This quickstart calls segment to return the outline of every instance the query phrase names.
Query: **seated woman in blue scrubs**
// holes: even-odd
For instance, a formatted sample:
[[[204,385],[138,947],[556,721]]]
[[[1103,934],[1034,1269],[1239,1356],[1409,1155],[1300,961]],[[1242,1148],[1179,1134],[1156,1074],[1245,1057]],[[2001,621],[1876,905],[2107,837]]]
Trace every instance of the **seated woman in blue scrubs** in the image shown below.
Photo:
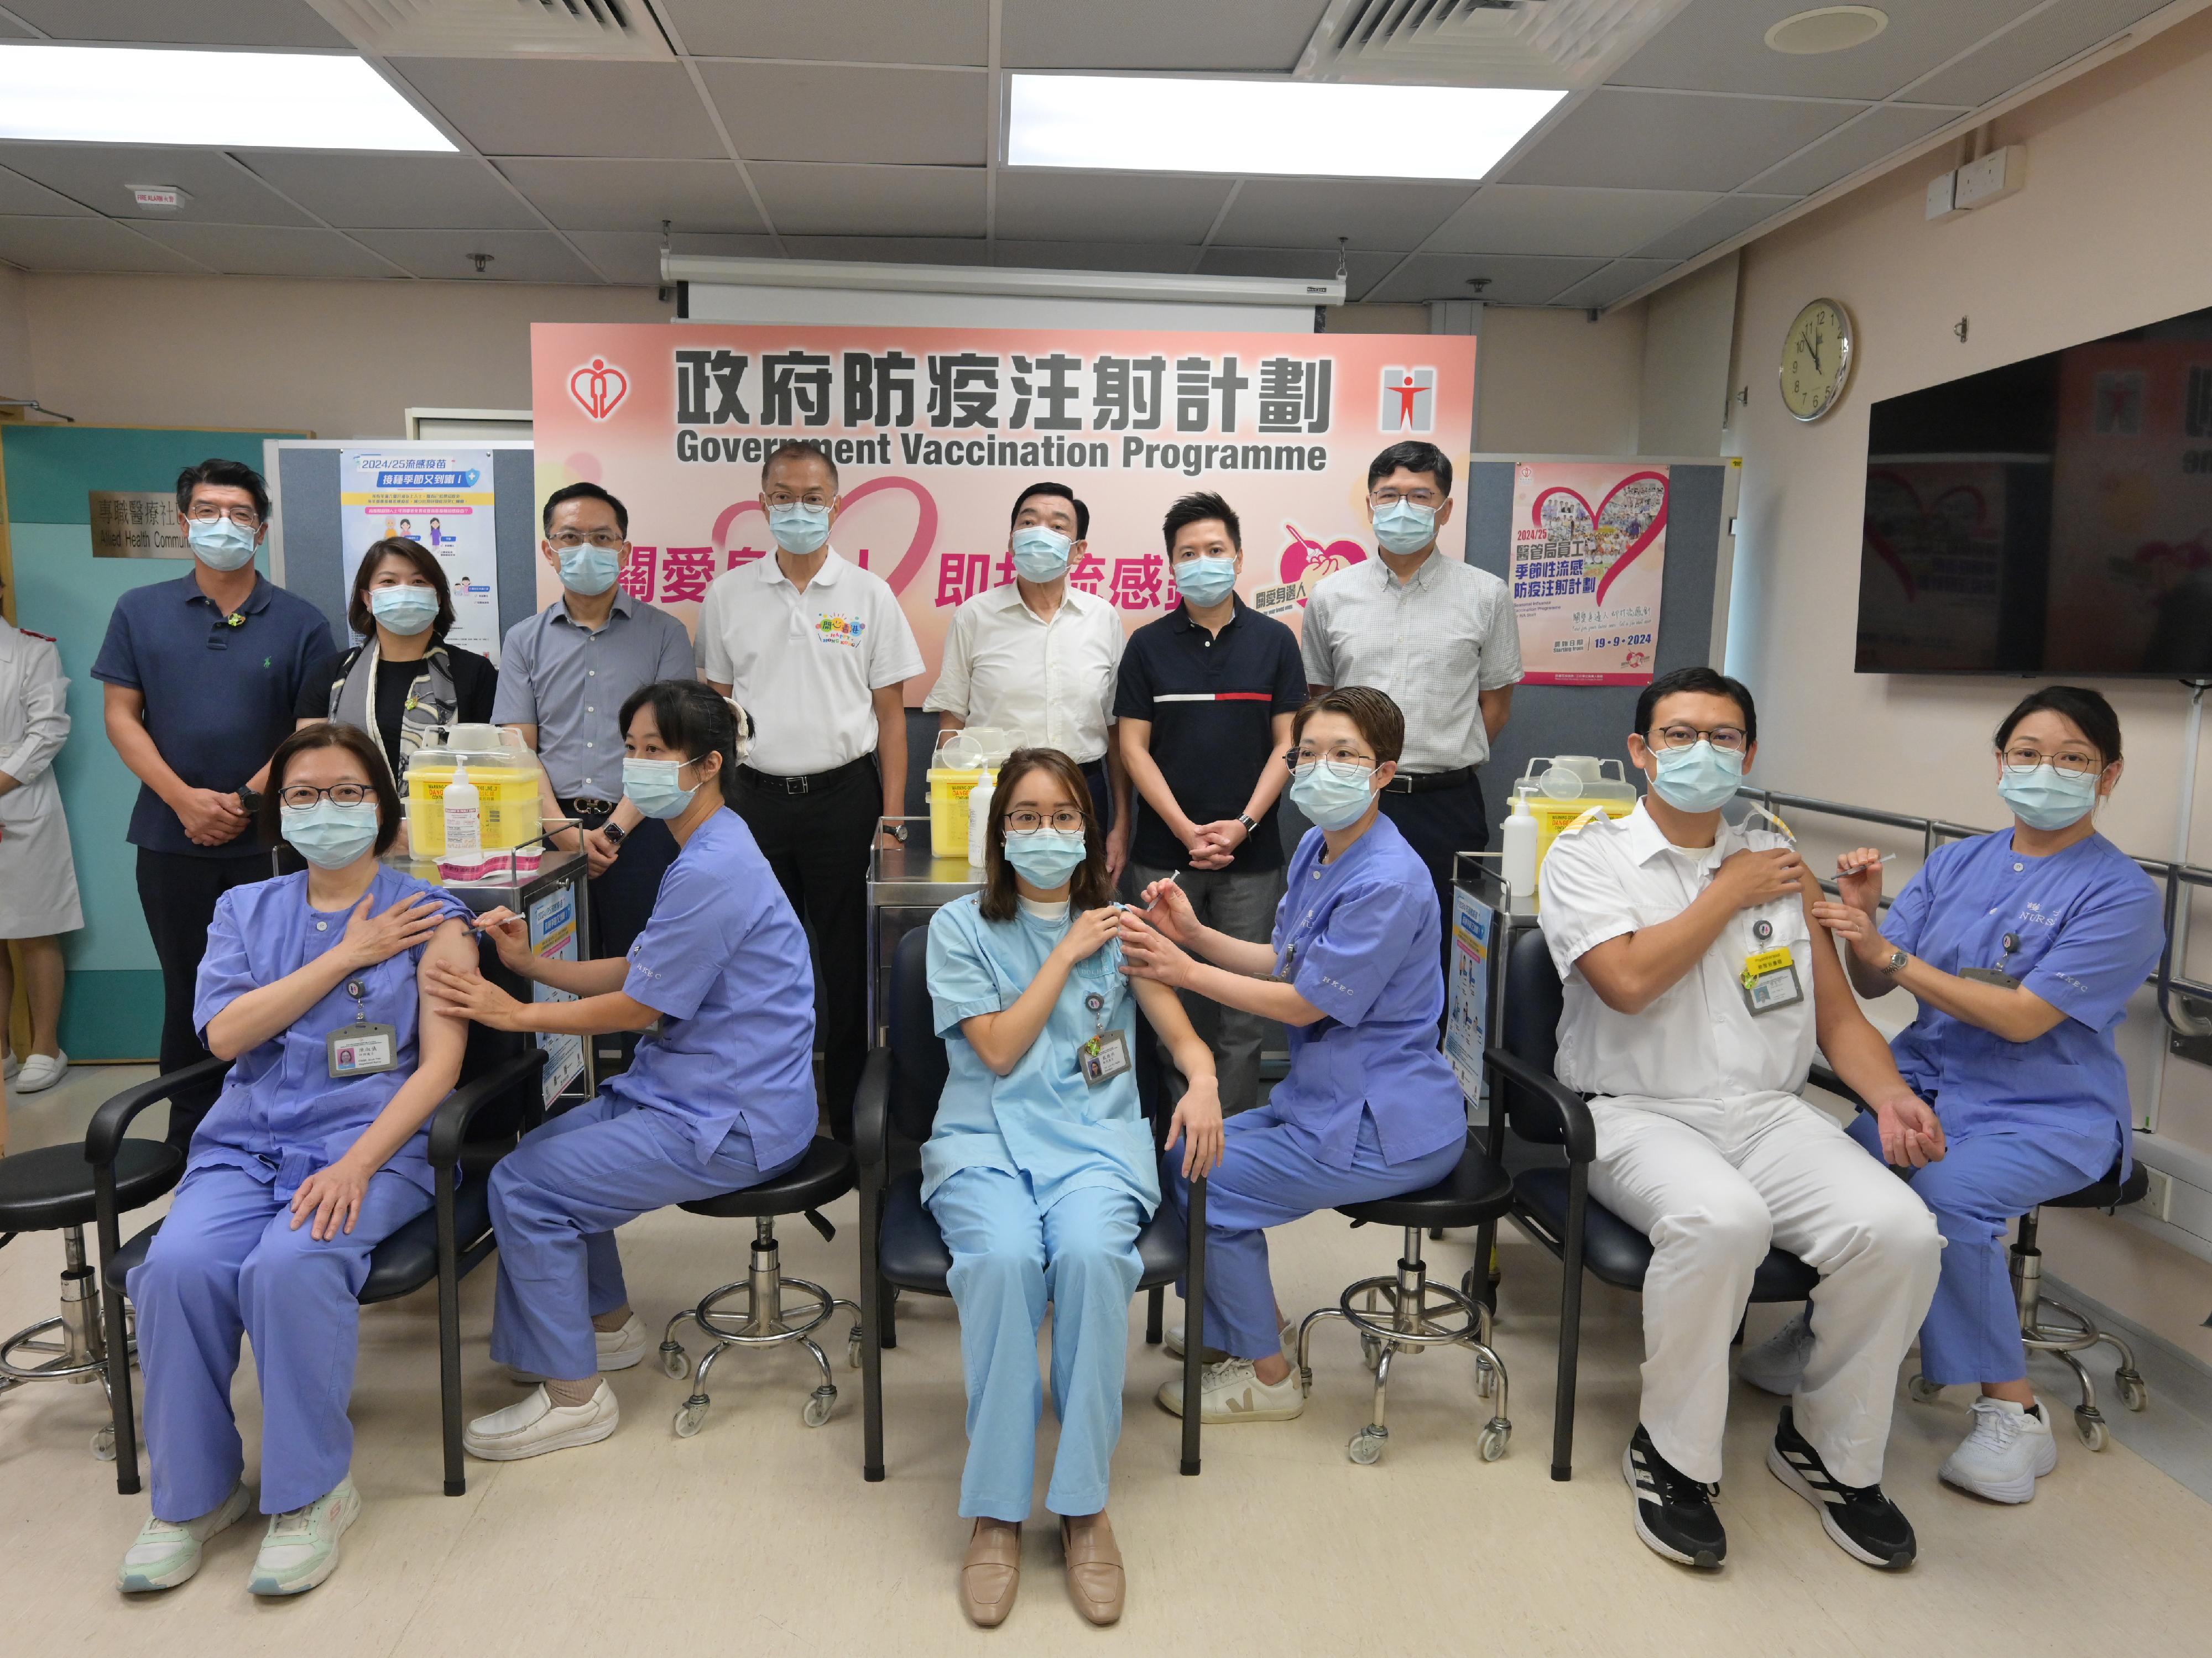
[[[196,1574],[205,1543],[254,1507],[230,1399],[242,1333],[251,1337],[263,1401],[259,1509],[272,1517],[247,1585],[258,1596],[298,1594],[325,1580],[362,1503],[349,1474],[353,1434],[347,1413],[358,1345],[360,1291],[374,1247],[432,1203],[427,1121],[458,1078],[466,1038],[464,1022],[433,1012],[417,981],[429,963],[474,963],[465,908],[434,887],[379,863],[399,830],[402,807],[374,739],[352,726],[316,722],[285,738],[272,756],[259,826],[265,839],[287,841],[309,864],[306,872],[232,890],[220,899],[197,981],[193,1022],[214,1054],[234,1061],[217,1101],[194,1133],[182,1184],[145,1259],[127,1278],[145,1384],[152,1515],[122,1561],[118,1586],[127,1594],[173,1588]]]
[[[482,918],[507,969],[580,999],[518,1002],[471,969],[435,970],[428,983],[441,1008],[498,1029],[592,1035],[659,1027],[639,1043],[629,1068],[603,1084],[596,1097],[537,1128],[491,1171],[489,1197],[500,1261],[491,1353],[538,1384],[522,1401],[470,1423],[463,1443],[477,1457],[503,1461],[599,1442],[618,1427],[617,1398],[599,1374],[638,1364],[648,1338],[629,1303],[613,1230],[665,1206],[754,1186],[798,1163],[812,1142],[817,1115],[812,1075],[814,987],[803,930],[749,829],[726,805],[750,733],[737,707],[696,681],[659,681],[635,690],[623,706],[624,795],[647,816],[666,823],[680,849],[628,958],[572,963],[532,957],[524,920],[501,910]]]
[[[1187,898],[1171,881],[1156,882],[1143,894],[1147,910],[1124,912],[1121,943],[1128,972],[1282,1022],[1290,1028],[1291,1069],[1265,1104],[1230,1119],[1221,1165],[1207,1188],[1204,1339],[1229,1355],[1205,1370],[1200,1419],[1207,1424],[1290,1419],[1303,1412],[1304,1397],[1285,1353],[1264,1230],[1327,1207],[1423,1189],[1449,1175],[1464,1153],[1468,1125],[1462,1090],[1435,1041],[1443,1004],[1439,914],[1428,869],[1376,804],[1403,749],[1403,715],[1389,696],[1370,687],[1339,687],[1310,701],[1296,715],[1288,797],[1314,824],[1293,855],[1271,944],[1243,942],[1198,924]],[[1180,1414],[1181,1388],[1164,1386],[1158,1402]]]
[[[975,1521],[961,1572],[963,1606],[977,1625],[997,1625],[1012,1609],[1019,1577],[1019,1525],[1030,1514],[1042,1393],[1036,1342],[1048,1301],[1053,1306],[1052,1394],[1061,1430],[1045,1503],[1060,1519],[1070,1594],[1092,1624],[1112,1624],[1123,1606],[1124,1570],[1106,1513],[1111,1457],[1120,1433],[1131,1299],[1142,1272],[1134,1241],[1159,1202],[1158,1162],[1132,1070],[1134,1001],[1188,1082],[1165,1139],[1188,1178],[1204,1177],[1220,1157],[1222,1123],[1212,1056],[1170,991],[1123,976],[1102,826],[1080,770],[1059,750],[1030,748],[1007,758],[992,799],[983,889],[942,908],[930,923],[927,980],[950,1066],[931,1135],[922,1149],[923,1197],[953,1258],[949,1284],[961,1321],[969,1440],[958,1512]]]
[[[1849,946],[1846,960],[1859,993],[1875,998],[1901,986],[1918,1002],[1916,1019],[1892,1044],[1901,1075],[1933,1109],[1931,1124],[1859,1115],[1850,1130],[1869,1151],[1904,1169],[1946,1238],[1938,1287],[1920,1333],[1922,1375],[1936,1385],[1980,1384],[1971,1431],[1939,1472],[1945,1482],[1995,1502],[2027,1503],[2057,1462],[2050,1423],[2029,1382],[2005,1246],[2009,1223],[2029,1209],[2129,1168],[2131,1131],[2127,1078],[2113,1038],[2130,997],[2155,967],[2164,943],[2160,891],[2141,868],[2094,829],[2094,813],[2122,775],[2121,732],[2114,710],[2096,690],[2059,685],[2030,694],[1996,732],[1996,786],[2015,817],[2010,829],[1941,846],[1881,918],[1881,868],[1873,848],[1849,852],[1838,860],[1841,901],[1815,905],[1814,915]],[[1743,1376],[1772,1392],[1794,1389],[1809,1341],[1802,1316],[1741,1363]]]

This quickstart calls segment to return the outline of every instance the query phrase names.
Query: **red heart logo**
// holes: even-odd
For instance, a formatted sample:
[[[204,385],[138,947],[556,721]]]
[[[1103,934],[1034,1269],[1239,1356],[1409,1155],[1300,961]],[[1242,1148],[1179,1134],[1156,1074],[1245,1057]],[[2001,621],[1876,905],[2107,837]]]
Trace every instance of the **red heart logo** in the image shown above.
[[[885,579],[895,592],[902,592],[925,563],[934,540],[939,516],[933,497],[920,483],[903,477],[883,477],[865,482],[846,495],[841,520],[849,515],[853,508],[870,496],[886,490],[902,490],[914,495],[917,507],[917,524],[909,544]],[[726,564],[730,531],[736,520],[748,513],[763,513],[757,499],[734,502],[717,516],[711,536],[718,566]],[[860,549],[858,555],[864,559],[867,550]]]
[[[1912,480],[1900,471],[1885,468],[1870,474],[1869,507],[1863,530],[1866,544],[1897,577],[1909,602],[1917,598],[1917,580],[1909,562],[1891,537],[1904,528],[1913,550],[1923,552],[1931,544],[1930,529],[1937,519],[1950,519],[1964,530],[1979,530],[1987,521],[1990,504],[1981,490],[1971,483],[1955,483],[1938,495],[1932,507],[1924,505]],[[1887,512],[1879,511],[1873,501],[1876,494],[1887,494]]]
[[[623,371],[596,357],[588,365],[577,368],[569,378],[568,386],[573,398],[587,415],[598,422],[608,418],[626,396],[630,384]]]
[[[1609,490],[1595,513],[1579,492],[1559,485],[1540,492],[1532,508],[1532,524],[1540,531],[1546,529],[1545,506],[1553,496],[1563,496],[1577,505],[1594,529],[1605,521],[1605,514],[1620,495],[1632,485],[1644,482],[1656,483],[1661,491],[1657,510],[1601,577],[1595,591],[1595,602],[1601,605],[1609,587],[1622,572],[1657,537],[1667,523],[1671,501],[1671,489],[1666,474],[1646,471],[1625,477]]]

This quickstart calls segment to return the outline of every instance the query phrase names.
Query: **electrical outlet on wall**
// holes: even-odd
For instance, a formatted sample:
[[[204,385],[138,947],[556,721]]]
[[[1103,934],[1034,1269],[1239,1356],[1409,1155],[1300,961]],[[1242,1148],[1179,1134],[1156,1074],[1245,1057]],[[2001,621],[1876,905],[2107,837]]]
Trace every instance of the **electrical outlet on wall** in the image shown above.
[[[2146,1193],[2138,1208],[2148,1218],[2167,1222],[2172,1220],[2173,1180],[2171,1175],[2159,1169],[2145,1168],[2148,1182]]]
[[[2010,145],[1992,152],[1960,167],[1955,173],[1954,205],[1961,211],[1984,207],[2020,191],[2025,185],[2026,153],[2024,145]]]
[[[1928,222],[1940,222],[1957,216],[1960,210],[1955,202],[1956,171],[1939,175],[1929,182],[1926,190],[1925,217]]]

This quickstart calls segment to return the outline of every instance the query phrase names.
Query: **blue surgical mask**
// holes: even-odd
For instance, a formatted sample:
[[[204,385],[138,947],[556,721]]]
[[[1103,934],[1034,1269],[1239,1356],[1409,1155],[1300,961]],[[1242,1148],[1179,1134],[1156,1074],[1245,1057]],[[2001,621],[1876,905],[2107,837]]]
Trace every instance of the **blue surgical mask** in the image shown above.
[[[828,507],[811,507],[800,501],[770,507],[768,515],[771,532],[779,547],[796,556],[811,555],[828,541],[830,513]]]
[[[1741,751],[1715,748],[1709,741],[1702,738],[1686,747],[1656,751],[1656,768],[1652,787],[1663,801],[1682,811],[1698,813],[1717,810],[1737,793],[1743,771],[1744,756]]]
[[[649,818],[666,820],[679,817],[691,804],[699,786],[686,790],[678,781],[682,767],[690,762],[626,757],[623,763],[623,793],[640,811]]]
[[[369,595],[369,606],[375,619],[398,635],[413,635],[426,630],[434,621],[440,606],[436,590],[425,586],[401,586],[374,589]]]
[[[356,861],[373,847],[380,830],[379,808],[373,800],[345,806],[325,799],[307,808],[281,807],[282,836],[312,865],[327,871],[343,869]]]
[[[2038,830],[2052,831],[2069,827],[2093,811],[2097,804],[2100,773],[2075,774],[2061,772],[2047,762],[2031,768],[2002,768],[1997,790],[2021,822]]]
[[[562,586],[581,595],[594,596],[605,592],[615,584],[623,565],[620,549],[598,547],[586,544],[572,548],[563,548],[557,550]]]
[[[1209,556],[1194,558],[1175,567],[1174,574],[1179,592],[1189,602],[1203,609],[1218,604],[1232,593],[1237,576],[1234,557]]]
[[[1375,513],[1373,522],[1378,542],[1384,550],[1401,556],[1416,554],[1435,540],[1437,509],[1401,500]]]
[[[1088,852],[1086,835],[1082,831],[1042,827],[1030,832],[1007,832],[1004,842],[1006,859],[1018,874],[1037,888],[1048,890],[1058,886],[1086,860]]]
[[[1358,821],[1375,799],[1372,770],[1358,769],[1346,776],[1327,762],[1316,761],[1295,768],[1287,793],[1293,805],[1314,824],[1325,831],[1343,829]]]
[[[1016,570],[1021,577],[1032,582],[1043,583],[1057,580],[1067,571],[1073,544],[1069,537],[1046,525],[1030,525],[1014,531],[1009,544]]]
[[[227,572],[240,569],[253,560],[257,532],[246,529],[225,517],[209,521],[188,520],[188,540],[194,555],[203,562],[217,570]]]

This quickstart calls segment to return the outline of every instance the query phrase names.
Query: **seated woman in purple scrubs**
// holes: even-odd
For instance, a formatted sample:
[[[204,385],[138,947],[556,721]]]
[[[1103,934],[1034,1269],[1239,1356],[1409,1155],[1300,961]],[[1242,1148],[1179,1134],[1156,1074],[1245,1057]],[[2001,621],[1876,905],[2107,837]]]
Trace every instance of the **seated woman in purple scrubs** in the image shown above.
[[[1938,1286],[1920,1333],[1922,1375],[1937,1386],[1978,1384],[1971,1432],[1939,1471],[1943,1481],[1995,1502],[2027,1503],[2057,1461],[2048,1416],[2030,1386],[2005,1246],[2010,1222],[2037,1206],[2128,1169],[2131,1152],[2128,1082],[2113,1037],[2130,997],[2155,967],[2163,946],[2160,895],[2148,874],[2094,829],[2095,809],[2116,787],[2122,772],[2120,723],[2107,701],[2095,690],[2059,684],[2030,694],[2004,719],[1995,734],[1996,788],[2015,817],[2011,829],[1941,846],[1881,917],[1881,866],[1872,847],[1838,859],[1840,901],[1815,905],[1814,915],[1850,948],[1845,958],[1859,993],[1875,998],[1901,986],[1918,1002],[1916,1019],[1892,1044],[1901,1075],[1934,1109],[1935,1131],[1861,1114],[1850,1131],[1869,1152],[1904,1169],[1946,1238]],[[1740,1362],[1743,1376],[1771,1392],[1791,1392],[1805,1365],[1809,1338],[1803,1315]]]
[[[524,920],[501,910],[481,918],[510,970],[581,999],[518,1002],[472,970],[439,970],[428,982],[441,1008],[498,1029],[592,1035],[650,1028],[628,1070],[605,1082],[594,1099],[541,1126],[493,1169],[489,1197],[500,1258],[492,1356],[542,1383],[520,1403],[477,1418],[465,1430],[465,1448],[484,1460],[514,1460],[604,1440],[619,1425],[617,1399],[599,1373],[633,1367],[645,1356],[648,1337],[628,1303],[613,1229],[665,1206],[753,1186],[796,1164],[811,1145],[817,1117],[812,1073],[814,988],[805,939],[795,914],[747,826],[727,805],[751,733],[741,710],[697,681],[660,681],[635,691],[623,707],[624,796],[648,817],[666,822],[679,848],[643,930],[625,958],[579,963],[532,957]]]
[[[1271,944],[1243,942],[1198,924],[1188,901],[1172,881],[1156,882],[1144,892],[1145,912],[1124,911],[1121,942],[1126,969],[1288,1025],[1291,1069],[1265,1104],[1227,1119],[1224,1154],[1208,1184],[1204,1339],[1229,1355],[1205,1370],[1200,1419],[1207,1424],[1289,1419],[1303,1412],[1304,1395],[1284,1351],[1263,1230],[1324,1208],[1420,1190],[1445,1177],[1462,1157],[1468,1127],[1464,1096],[1435,1038],[1443,1005],[1439,914],[1428,869],[1376,804],[1403,749],[1404,718],[1388,695],[1356,685],[1327,691],[1296,715],[1288,797],[1314,824],[1293,855]],[[1158,1403],[1179,1414],[1180,1385],[1162,1388]],[[1176,1180],[1173,1195],[1185,1203],[1188,1182]]]

